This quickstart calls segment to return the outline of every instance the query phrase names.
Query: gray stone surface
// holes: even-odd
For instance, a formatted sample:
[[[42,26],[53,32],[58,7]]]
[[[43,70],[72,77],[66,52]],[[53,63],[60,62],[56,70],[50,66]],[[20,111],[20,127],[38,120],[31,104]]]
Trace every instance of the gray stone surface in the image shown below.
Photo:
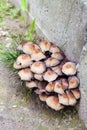
[[[80,74],[78,74],[80,79],[80,83],[81,97],[79,109],[79,114],[80,116],[84,121],[86,125],[87,128],[87,47],[86,50],[83,50],[82,53],[80,60],[79,73]]]
[[[37,0],[37,3],[36,0],[27,0],[28,4],[28,10],[29,15],[32,19],[35,18],[36,18],[37,22],[36,23],[38,27],[44,35],[48,40],[53,42],[59,45],[59,46],[63,46],[63,50],[65,51],[65,53],[69,59],[76,60],[79,58],[83,43],[83,33],[82,22],[83,4],[79,1],[81,0],[66,0],[68,1],[60,0],[51,0],[53,1],[47,0]],[[18,1],[11,0],[13,1],[11,2],[18,3]],[[62,45],[66,45],[64,46]]]

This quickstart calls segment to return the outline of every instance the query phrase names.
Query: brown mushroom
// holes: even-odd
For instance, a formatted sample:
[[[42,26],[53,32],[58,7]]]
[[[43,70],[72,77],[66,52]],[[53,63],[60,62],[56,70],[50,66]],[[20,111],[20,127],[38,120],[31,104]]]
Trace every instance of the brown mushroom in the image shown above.
[[[56,82],[55,80],[54,92],[61,94],[65,93],[64,92],[63,87],[61,81],[62,80],[57,80]]]
[[[42,41],[42,43],[41,41],[39,45],[43,53],[44,52],[51,50],[50,49],[51,43],[47,41]]]
[[[31,56],[32,60],[37,61],[39,61],[45,59],[46,57],[42,52],[40,49],[36,49],[38,50],[34,50]]]
[[[16,69],[21,69],[21,66],[19,65],[15,62],[14,61],[13,67]]]
[[[43,93],[47,93],[46,92],[45,88],[39,88],[34,91],[34,92],[39,95]]]
[[[27,81],[26,83],[26,87],[30,89],[33,88],[37,88],[37,81],[33,80],[35,81]]]
[[[68,99],[69,99],[69,104],[70,106],[74,106],[77,102],[77,101],[74,96],[70,91],[66,91]]]
[[[56,52],[51,55],[54,59],[55,58],[59,60],[63,60],[64,59],[63,55],[59,52]]]
[[[34,62],[31,66],[31,71],[34,73],[40,74],[44,72],[46,70],[46,66],[45,66],[44,62],[38,61],[36,62]]]
[[[53,96],[49,96],[46,100],[46,104],[51,108],[57,111],[58,111],[64,108],[64,106],[59,103],[59,99],[57,97]]]
[[[77,88],[79,85],[79,79],[75,76],[70,77],[68,78],[69,84],[69,89]]]
[[[63,75],[62,70],[62,66],[61,65],[57,65],[59,66],[52,67],[52,69],[55,73],[59,74],[57,75],[59,76]]]
[[[69,85],[68,81],[66,80],[68,79],[63,78],[61,79],[62,85],[64,90],[68,89]]]
[[[34,74],[34,78],[40,81],[43,81],[43,73],[41,74]]]
[[[45,102],[48,96],[44,93],[43,93],[39,95],[39,99],[44,102]]]
[[[68,97],[66,93],[62,93],[64,94],[58,96],[59,98],[59,103],[67,106],[69,105],[69,101]]]
[[[19,55],[16,61],[17,64],[21,66],[21,68],[24,68],[30,66],[32,64],[31,57],[27,54],[22,54],[20,55]]]
[[[45,89],[46,89],[46,91],[50,92],[54,92],[54,90],[55,82],[51,82],[49,83],[48,83]]]
[[[47,67],[50,67],[58,65],[60,62],[60,61],[56,59],[51,57],[52,58],[48,58],[45,62]]]
[[[80,90],[78,89],[73,89],[75,90],[71,90],[71,91],[77,100],[78,99],[82,96],[81,95]]]
[[[32,44],[32,42],[25,41],[21,41],[17,48],[17,50],[23,51],[21,50],[23,50],[23,46],[26,44]]]
[[[18,72],[18,74],[21,79],[22,80],[29,81],[33,78],[33,74],[29,68],[25,68],[27,69],[23,69]]]
[[[51,53],[60,52],[60,48],[58,46],[51,43],[50,51]]]
[[[50,69],[48,69],[44,74],[43,76],[44,80],[49,82],[53,81],[57,78],[57,74],[53,71]]]
[[[39,49],[40,50],[38,45],[34,44],[28,44],[28,43],[23,46],[23,51],[24,53],[32,55],[34,53],[32,52]]]
[[[62,72],[66,75],[72,75],[76,74],[76,67],[74,63],[72,62],[66,62],[62,67]]]

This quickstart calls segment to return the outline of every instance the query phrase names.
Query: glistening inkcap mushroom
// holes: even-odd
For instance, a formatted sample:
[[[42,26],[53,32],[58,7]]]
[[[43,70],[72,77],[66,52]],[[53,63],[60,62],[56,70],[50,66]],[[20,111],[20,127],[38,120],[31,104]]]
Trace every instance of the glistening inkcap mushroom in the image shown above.
[[[60,48],[56,45],[52,43],[51,44],[50,51],[51,53],[60,52]]]
[[[75,75],[77,70],[76,71],[76,67],[74,63],[72,62],[66,62],[62,67],[62,72],[66,75]]]
[[[59,75],[57,76],[62,76],[63,75],[62,70],[62,66],[60,65],[56,65],[58,66],[52,67],[52,69],[53,71]]]
[[[77,88],[79,85],[79,79],[75,76],[70,77],[68,79],[69,85],[69,89]]]
[[[36,49],[38,50],[34,50],[31,56],[32,60],[35,61],[39,61],[45,59],[46,57],[42,52],[40,49]]]
[[[37,88],[37,81],[33,80],[35,81],[31,80],[33,81],[27,81],[26,83],[26,87],[30,89],[33,88]]]
[[[43,93],[39,95],[39,99],[44,102],[45,102],[48,96],[47,97],[46,93]]]
[[[67,106],[69,105],[69,101],[68,97],[66,93],[63,93],[61,96],[59,93],[58,97],[59,99],[59,103]]]
[[[28,43],[23,46],[23,51],[24,53],[32,55],[34,53],[32,52],[39,49],[40,50],[38,45],[34,44],[28,44]]]
[[[69,85],[68,80],[65,78],[61,78],[61,82],[64,90],[68,89]]]
[[[62,60],[64,59],[63,55],[59,52],[56,52],[51,55],[52,57],[57,59],[61,61]]]
[[[29,81],[33,78],[33,74],[29,68],[27,68],[20,70],[18,73],[18,74],[21,80]]]
[[[59,103],[59,99],[57,97],[53,96],[49,96],[46,100],[46,104],[51,108],[57,111],[58,111],[64,108],[64,106]]]
[[[53,81],[57,78],[57,74],[53,71],[51,69],[47,69],[47,70],[44,74],[43,76],[44,80],[49,82]]]
[[[65,93],[64,92],[63,87],[61,81],[62,80],[57,80],[56,82],[55,80],[54,92],[61,94]]]
[[[77,101],[73,94],[71,93],[73,92],[67,91],[66,91],[68,99],[69,99],[69,106],[74,106],[77,102]]]
[[[46,60],[45,61],[46,66],[49,67],[55,66],[59,64],[61,62],[55,58],[51,58],[53,57],[49,58]]]
[[[34,62],[31,66],[31,71],[34,73],[40,74],[44,72],[46,70],[46,66],[45,66],[44,62],[38,61],[36,62]]]
[[[71,90],[71,91],[75,97],[76,99],[80,99],[81,95],[80,90],[78,88],[76,89]]]
[[[43,81],[43,73],[41,74],[36,74],[35,72],[34,77],[34,78],[40,81]]]
[[[32,42],[25,41],[21,41],[18,46],[17,49],[18,50],[23,51],[23,46],[26,44],[32,44]]]
[[[19,65],[15,62],[14,61],[13,67],[16,69],[21,69],[21,65]]]
[[[50,92],[54,92],[54,90],[55,82],[52,82],[48,83],[46,87],[46,91]]]
[[[42,52],[45,52],[50,50],[51,43],[47,41],[42,41],[39,43],[40,49],[41,47]]]
[[[21,54],[21,56],[20,54],[16,60],[16,63],[22,67],[20,68],[24,68],[30,66],[32,63],[31,57],[27,54]]]

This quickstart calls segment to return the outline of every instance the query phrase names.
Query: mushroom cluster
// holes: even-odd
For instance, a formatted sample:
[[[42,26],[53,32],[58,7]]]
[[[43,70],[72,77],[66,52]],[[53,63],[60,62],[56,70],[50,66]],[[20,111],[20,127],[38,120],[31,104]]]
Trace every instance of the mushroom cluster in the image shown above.
[[[64,54],[57,45],[47,41],[43,41],[38,44],[32,43],[34,42],[23,41],[18,45],[17,50],[23,52],[17,58],[13,66],[14,68],[19,70],[18,74],[21,80],[25,81],[26,86],[28,89],[32,89],[35,93],[39,95],[39,99],[44,102],[51,108],[57,111],[67,106],[74,106],[80,98],[81,96],[80,92],[79,87],[80,82],[77,76],[77,71],[75,63],[68,60]]]

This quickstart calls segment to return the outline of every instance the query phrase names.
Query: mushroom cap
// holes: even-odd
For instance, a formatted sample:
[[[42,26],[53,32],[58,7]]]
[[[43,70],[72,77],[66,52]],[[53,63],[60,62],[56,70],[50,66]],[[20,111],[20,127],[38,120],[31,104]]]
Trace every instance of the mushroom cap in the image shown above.
[[[20,55],[19,55],[16,61],[17,64],[21,66],[21,68],[24,68],[30,66],[32,64],[31,57],[27,54],[22,54]]]
[[[46,100],[46,104],[51,108],[57,111],[64,108],[64,106],[63,106],[59,103],[59,99],[57,97],[53,96],[49,96]]]
[[[65,93],[64,92],[63,87],[60,80],[56,80],[58,81],[55,81],[54,92],[61,94]]]
[[[62,72],[66,75],[72,75],[76,74],[76,67],[74,63],[72,62],[66,62],[62,67]]]
[[[64,90],[68,89],[69,85],[68,80],[64,78],[61,79],[62,85]]]
[[[39,45],[43,53],[44,52],[51,50],[50,49],[51,43],[47,41],[42,41],[42,43],[41,41]]]
[[[59,64],[61,62],[55,58],[51,57],[52,58],[49,58],[46,60],[45,61],[46,66],[49,67],[55,66]]]
[[[43,76],[44,80],[49,82],[53,81],[57,78],[57,74],[53,71],[51,69],[47,69],[47,70],[44,74]]]
[[[35,81],[27,81],[26,83],[26,87],[30,89],[33,88],[37,88],[37,82]]]
[[[17,48],[17,50],[23,51],[21,50],[23,50],[23,46],[28,43],[32,43],[31,42],[25,41],[21,41]]]
[[[60,52],[60,48],[56,45],[52,43],[51,42],[50,51],[51,53]]]
[[[45,102],[48,96],[44,93],[43,93],[39,95],[39,99],[44,102]]]
[[[31,66],[31,71],[34,73],[40,74],[44,72],[46,70],[46,66],[45,66],[44,62],[38,61],[36,62],[34,62]]]
[[[58,74],[58,76],[60,76],[64,73],[62,73],[62,68],[59,64],[58,66],[52,67],[52,69],[54,72]]]
[[[71,91],[77,100],[78,99],[82,96],[81,95],[80,90],[78,89],[73,89],[75,90],[71,90]]]
[[[38,50],[39,49],[40,51],[39,46],[35,44],[30,43],[32,44],[28,44],[28,43],[23,46],[23,51],[24,53],[32,55],[33,51]]]
[[[21,69],[21,66],[19,65],[15,62],[14,61],[13,67],[16,69]]]
[[[64,59],[63,55],[59,52],[56,52],[51,55],[54,59],[55,58],[59,60],[63,60]]]
[[[33,78],[33,74],[29,68],[25,68],[27,69],[23,69],[18,72],[18,74],[21,79],[22,80],[29,81]]]
[[[68,97],[66,93],[63,94],[58,96],[59,98],[59,103],[67,106],[69,105],[69,102]]]
[[[69,101],[69,105],[72,106],[74,106],[77,102],[73,94],[71,93],[73,92],[67,91],[66,91]]]
[[[45,88],[39,88],[34,91],[34,92],[39,95],[43,93],[47,93],[46,92]]]
[[[70,77],[68,78],[69,84],[69,89],[77,88],[79,85],[79,79],[75,76]]]
[[[55,82],[51,82],[49,83],[48,83],[45,89],[46,89],[46,91],[50,92],[54,92],[54,90]]]
[[[34,50],[31,56],[32,60],[37,61],[45,59],[46,57],[42,52],[40,49],[36,49],[38,50]]]
[[[40,81],[43,81],[43,73],[41,74],[34,74],[34,78]]]

